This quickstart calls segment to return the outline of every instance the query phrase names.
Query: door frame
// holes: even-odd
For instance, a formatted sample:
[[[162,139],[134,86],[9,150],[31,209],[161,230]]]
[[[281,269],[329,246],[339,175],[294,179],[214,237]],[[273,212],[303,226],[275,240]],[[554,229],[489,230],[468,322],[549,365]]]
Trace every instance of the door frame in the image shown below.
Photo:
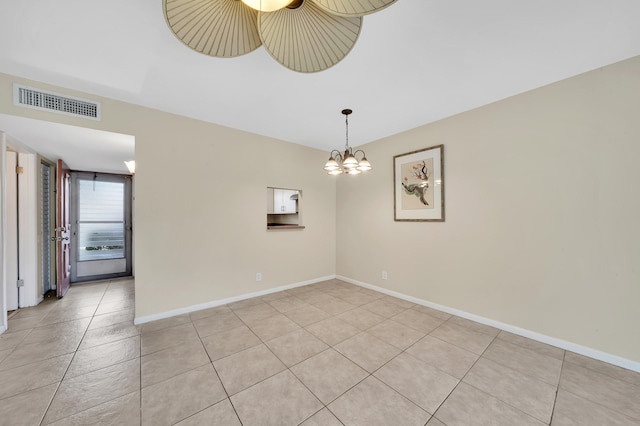
[[[71,256],[71,282],[72,284],[90,281],[123,277],[129,277],[133,276],[133,205],[133,180],[131,175],[94,172],[87,172],[73,171],[71,177],[71,199],[70,214],[72,227],[71,238],[72,247]],[[125,240],[125,272],[96,275],[78,276],[78,236],[79,226],[78,222],[79,208],[79,199],[78,180],[90,180],[91,178],[106,182],[123,182],[124,186],[124,224],[125,232],[124,236]]]
[[[55,290],[57,277],[56,246],[55,242],[50,239],[55,236],[56,206],[56,163],[38,155],[37,158],[38,173],[37,184],[37,222],[38,230],[37,234],[38,254],[38,278],[37,282],[38,288],[38,294],[41,301],[43,297],[43,281],[42,279],[44,266],[42,261],[42,257],[44,249],[43,244],[43,237],[46,232],[50,249],[50,275],[49,279]],[[46,164],[50,169],[49,195],[50,199],[50,207],[49,211],[50,221],[50,229],[44,230],[42,226],[42,211],[43,207],[42,202],[42,178],[41,165]]]
[[[0,295],[2,307],[2,311],[0,314],[0,334],[5,332],[8,328],[7,319],[6,284],[6,261],[5,257],[6,249],[6,231],[7,227],[6,216],[6,152],[7,146],[6,139],[6,132],[0,131],[0,149],[1,147],[0,157],[0,217],[0,277],[2,284]]]
[[[18,163],[18,152],[9,147],[5,151],[5,159],[6,171],[5,175],[6,183],[3,189],[6,206],[5,212],[6,216],[5,239],[5,257],[4,264],[6,272],[5,277],[6,281],[5,294],[6,307],[7,311],[16,310],[21,306],[21,298],[22,288],[18,287],[17,283],[20,278],[20,255],[19,251],[20,243],[20,233],[19,227],[20,219],[19,214],[20,206],[18,201],[19,193],[19,182],[17,173]]]
[[[57,274],[56,285],[56,293],[58,298],[63,298],[70,287],[71,279],[71,224],[70,211],[71,205],[70,201],[71,195],[71,170],[62,159],[58,159],[56,171],[56,229],[56,270]]]
[[[7,305],[6,293],[7,285],[16,283],[7,283],[6,242],[6,232],[8,228],[7,217],[6,188],[6,152],[9,147],[18,153],[18,166],[22,167],[23,172],[18,176],[19,186],[18,194],[19,214],[19,237],[20,279],[24,279],[24,285],[20,290],[20,307],[35,306],[42,300],[38,295],[37,269],[38,265],[37,230],[37,187],[38,171],[36,154],[29,148],[0,129],[0,188],[2,192],[0,199],[0,279],[2,280],[1,299],[2,312],[0,316],[0,333],[7,330]]]
[[[40,302],[38,286],[37,268],[38,264],[37,229],[37,174],[38,176],[36,154],[16,140],[7,135],[6,140],[6,148],[17,152],[17,166],[21,168],[21,173],[17,173],[17,199],[18,251],[17,255],[18,261],[17,267],[19,272],[18,279],[22,280],[23,286],[19,288],[19,308],[34,306]],[[5,293],[8,286],[18,284],[13,282],[7,282],[7,272],[10,268],[7,264],[7,253],[8,248],[5,241],[3,258]],[[6,198],[5,198],[4,210],[5,220],[3,224],[3,234],[5,237],[9,226],[15,226],[15,224],[9,224],[6,220],[8,215]],[[15,173],[16,171],[5,169],[5,173]],[[3,155],[6,162],[6,149]],[[3,193],[4,198],[6,194],[6,189]]]

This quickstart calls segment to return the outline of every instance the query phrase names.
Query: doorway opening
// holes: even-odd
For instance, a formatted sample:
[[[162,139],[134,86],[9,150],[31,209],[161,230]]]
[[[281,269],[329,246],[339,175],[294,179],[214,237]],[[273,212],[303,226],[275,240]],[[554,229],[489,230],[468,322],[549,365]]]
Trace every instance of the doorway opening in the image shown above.
[[[71,282],[74,283],[128,276],[132,276],[132,235],[131,216],[132,199],[131,176],[81,172],[71,172],[71,245],[72,249],[71,260]]]

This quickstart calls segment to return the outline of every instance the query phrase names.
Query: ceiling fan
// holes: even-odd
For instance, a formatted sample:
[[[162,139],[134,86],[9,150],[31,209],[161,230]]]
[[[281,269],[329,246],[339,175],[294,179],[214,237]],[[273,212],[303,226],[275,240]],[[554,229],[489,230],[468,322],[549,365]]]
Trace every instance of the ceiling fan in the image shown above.
[[[164,14],[169,28],[185,45],[198,52],[215,57],[228,58],[244,55],[263,45],[272,57],[282,65],[292,70],[304,73],[311,73],[325,70],[339,62],[350,52],[358,38],[362,25],[363,16],[381,10],[397,0],[163,0]]]

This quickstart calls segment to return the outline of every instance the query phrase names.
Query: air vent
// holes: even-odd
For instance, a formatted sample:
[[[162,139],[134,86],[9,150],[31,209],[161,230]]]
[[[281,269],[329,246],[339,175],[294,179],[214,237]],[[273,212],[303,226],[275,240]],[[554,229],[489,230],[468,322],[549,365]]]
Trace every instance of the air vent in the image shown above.
[[[14,105],[52,112],[95,120],[100,120],[100,103],[90,101],[46,91],[17,84],[14,84]]]

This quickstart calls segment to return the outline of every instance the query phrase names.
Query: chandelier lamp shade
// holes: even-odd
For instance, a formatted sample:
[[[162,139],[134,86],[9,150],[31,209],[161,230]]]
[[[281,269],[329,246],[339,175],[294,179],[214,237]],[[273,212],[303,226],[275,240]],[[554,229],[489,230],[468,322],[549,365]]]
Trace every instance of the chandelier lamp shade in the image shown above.
[[[262,45],[274,59],[284,66],[297,72],[310,73],[322,71],[336,64],[350,52],[358,38],[362,25],[363,16],[383,9],[398,0],[163,0],[164,15],[169,28],[180,41],[193,50],[213,57],[230,58],[250,53]]]
[[[371,170],[372,166],[367,159],[363,150],[358,150],[354,151],[349,145],[348,134],[348,116],[352,113],[352,109],[344,109],[341,113],[345,115],[346,133],[346,141],[344,153],[338,150],[332,150],[329,159],[325,164],[324,169],[329,175],[338,175],[344,173],[351,175],[356,175]]]

